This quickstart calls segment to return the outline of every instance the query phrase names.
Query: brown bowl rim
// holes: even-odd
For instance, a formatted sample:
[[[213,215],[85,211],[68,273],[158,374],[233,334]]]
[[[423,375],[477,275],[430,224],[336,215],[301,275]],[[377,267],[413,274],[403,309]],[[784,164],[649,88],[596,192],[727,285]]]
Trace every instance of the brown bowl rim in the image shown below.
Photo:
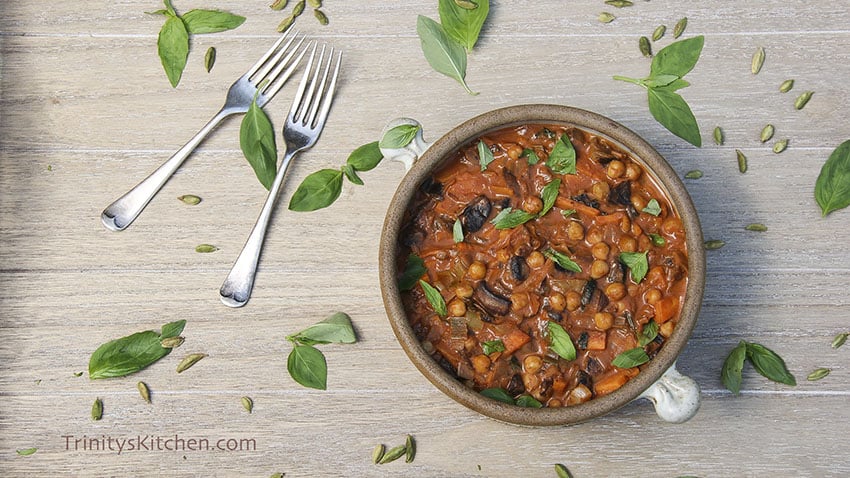
[[[643,138],[617,122],[599,114],[574,107],[548,104],[528,104],[505,107],[481,114],[462,123],[431,144],[403,178],[389,205],[379,246],[379,274],[384,305],[394,334],[411,361],[434,386],[459,403],[484,415],[500,421],[526,426],[547,426],[577,423],[612,412],[637,398],[672,366],[685,346],[695,326],[702,300],[705,280],[705,255],[700,224],[695,207],[682,181],[666,160]],[[646,166],[679,212],[686,232],[686,243],[688,251],[689,277],[681,315],[675,331],[658,354],[632,379],[615,392],[578,405],[559,408],[525,408],[492,400],[467,387],[437,364],[422,348],[407,319],[400,297],[396,276],[396,249],[403,215],[419,184],[452,153],[461,146],[487,132],[524,123],[571,125],[613,140]]]

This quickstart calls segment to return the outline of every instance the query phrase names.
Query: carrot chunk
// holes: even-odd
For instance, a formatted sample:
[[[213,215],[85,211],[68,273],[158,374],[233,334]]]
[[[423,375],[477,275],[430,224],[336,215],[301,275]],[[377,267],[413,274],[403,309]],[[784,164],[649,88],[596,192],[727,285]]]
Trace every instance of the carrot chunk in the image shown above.
[[[654,305],[655,311],[655,320],[657,324],[662,324],[673,318],[679,310],[679,302],[678,297],[670,296],[660,300]]]
[[[590,350],[605,350],[607,343],[607,337],[605,331],[594,331],[590,330],[592,331],[587,331],[588,337],[586,349]]]
[[[517,350],[530,341],[530,336],[523,332],[517,328],[514,328],[501,338],[505,348],[504,354],[507,355],[513,354]]]
[[[620,370],[600,380],[594,382],[594,391],[597,396],[605,395],[618,389],[630,379],[624,371]]]

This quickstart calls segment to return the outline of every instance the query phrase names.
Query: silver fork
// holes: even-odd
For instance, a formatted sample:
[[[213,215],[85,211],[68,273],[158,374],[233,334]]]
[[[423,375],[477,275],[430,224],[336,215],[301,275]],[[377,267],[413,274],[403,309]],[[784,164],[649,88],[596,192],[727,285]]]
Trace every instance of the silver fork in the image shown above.
[[[113,231],[121,231],[130,225],[190,154],[211,131],[225,118],[234,114],[247,112],[258,87],[263,86],[257,98],[257,104],[262,107],[275,95],[291,75],[306,52],[306,48],[296,55],[305,37],[288,30],[275,43],[248,71],[234,82],[228,91],[224,106],[196,135],[150,175],[128,192],[104,209],[101,216],[104,226]]]
[[[220,298],[225,305],[232,307],[240,307],[245,305],[250,297],[253,286],[260,254],[271,215],[287,169],[294,155],[313,146],[321,134],[331,106],[340,66],[342,53],[337,54],[335,66],[331,75],[331,67],[334,62],[334,53],[331,47],[326,59],[324,45],[316,61],[316,53],[317,47],[314,43],[302,78],[283,129],[286,150],[272,186],[256,223],[251,232],[241,252],[220,289]]]

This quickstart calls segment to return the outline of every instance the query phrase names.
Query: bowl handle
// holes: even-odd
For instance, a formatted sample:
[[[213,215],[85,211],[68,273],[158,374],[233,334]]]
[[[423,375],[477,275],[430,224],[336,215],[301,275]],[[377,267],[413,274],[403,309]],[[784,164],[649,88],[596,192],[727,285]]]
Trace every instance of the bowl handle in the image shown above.
[[[645,398],[653,402],[656,412],[661,419],[672,423],[682,423],[693,417],[699,408],[700,404],[700,390],[698,384],[692,379],[678,372],[675,362],[658,380],[641,394],[638,398]]]
[[[380,148],[381,152],[385,158],[399,161],[403,163],[406,171],[410,170],[413,164],[425,151],[432,144],[424,141],[421,124],[416,120],[409,118],[396,118],[388,123],[384,128],[382,132],[382,137],[389,130],[394,127],[401,125],[410,125],[419,126],[419,129],[411,142],[405,147],[396,149]]]

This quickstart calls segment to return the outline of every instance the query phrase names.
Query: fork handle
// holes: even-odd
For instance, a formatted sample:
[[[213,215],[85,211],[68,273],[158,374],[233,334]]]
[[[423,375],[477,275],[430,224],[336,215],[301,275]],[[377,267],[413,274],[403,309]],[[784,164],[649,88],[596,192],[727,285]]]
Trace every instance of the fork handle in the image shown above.
[[[130,225],[190,154],[209,133],[226,117],[237,112],[224,107],[191,139],[173,155],[152,173],[138,184],[103,210],[101,218],[105,227],[114,231],[121,231]]]
[[[259,260],[269,222],[290,161],[297,151],[287,151],[285,154],[258,218],[243,248],[219,290],[221,302],[230,307],[243,307],[248,301],[252,291]]]

